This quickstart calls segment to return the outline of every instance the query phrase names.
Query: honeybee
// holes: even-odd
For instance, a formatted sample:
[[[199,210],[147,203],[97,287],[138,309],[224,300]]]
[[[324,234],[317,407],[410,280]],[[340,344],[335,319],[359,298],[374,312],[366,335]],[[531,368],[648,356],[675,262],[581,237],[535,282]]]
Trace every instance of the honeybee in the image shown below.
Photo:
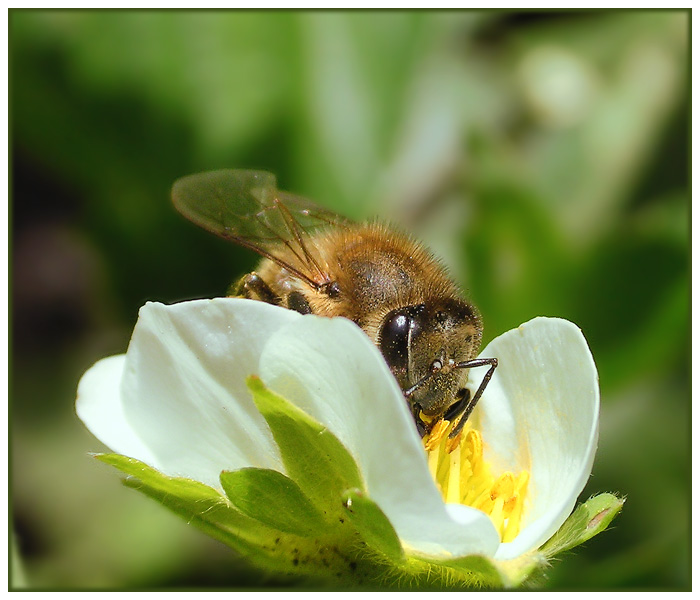
[[[183,177],[175,182],[171,193],[177,211],[204,229],[251,249],[263,256],[257,270],[242,277],[232,289],[230,294],[274,304],[302,313],[329,317],[342,316],[354,321],[378,347],[404,394],[420,435],[426,435],[443,419],[455,424],[448,437],[457,438],[497,367],[497,358],[477,358],[482,338],[482,321],[475,306],[465,300],[442,266],[425,247],[408,236],[377,222],[357,224],[319,207],[305,199],[277,189],[275,176],[264,171],[220,170]],[[473,397],[465,386],[470,367],[490,367]]]

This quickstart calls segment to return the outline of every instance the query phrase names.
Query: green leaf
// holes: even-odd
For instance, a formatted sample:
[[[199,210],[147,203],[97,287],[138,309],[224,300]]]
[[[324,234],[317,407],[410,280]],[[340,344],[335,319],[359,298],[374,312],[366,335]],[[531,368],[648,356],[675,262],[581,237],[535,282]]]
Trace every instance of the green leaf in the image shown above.
[[[549,541],[540,549],[541,553],[549,557],[571,549],[579,545],[605,530],[622,508],[625,500],[609,493],[605,493],[593,497],[579,506]]]
[[[325,427],[321,425],[285,399],[267,389],[258,377],[249,377],[247,383],[257,407],[269,425],[280,451],[288,476],[294,480],[315,505],[323,511],[336,510],[342,512],[342,495],[346,490],[356,488],[361,489],[365,488],[355,461],[338,439]]]
[[[403,561],[405,557],[401,543],[392,525],[378,506],[365,494],[360,489],[347,490],[344,497],[343,504],[347,516],[366,544],[373,550],[383,554],[392,561],[397,562]]]
[[[244,514],[278,530],[305,536],[327,532],[329,525],[296,483],[281,473],[273,470],[253,468],[245,468],[234,472],[223,472],[220,477],[223,489],[233,505]]]

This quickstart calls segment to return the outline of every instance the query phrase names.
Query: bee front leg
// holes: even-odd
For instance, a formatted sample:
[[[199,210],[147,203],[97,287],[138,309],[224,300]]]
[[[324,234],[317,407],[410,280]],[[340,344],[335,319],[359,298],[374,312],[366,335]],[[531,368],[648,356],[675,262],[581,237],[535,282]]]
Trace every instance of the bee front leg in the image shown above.
[[[495,370],[498,365],[498,358],[478,358],[457,364],[455,368],[472,368],[476,367],[489,366],[489,369],[483,379],[474,396],[470,398],[469,390],[465,390],[466,392],[459,404],[464,407],[464,411],[458,422],[449,435],[449,439],[454,439],[459,435],[476,405],[483,393]],[[460,412],[454,411],[450,408],[447,412],[456,416]]]
[[[414,404],[411,408],[412,415],[416,424],[417,429],[420,437],[422,438],[429,433],[431,428],[420,417],[420,412],[421,408],[419,404]]]
[[[471,391],[467,388],[461,388],[456,395],[456,400],[448,409],[443,416],[444,419],[452,422],[468,408],[471,398]]]
[[[257,273],[253,272],[242,277],[231,289],[232,295],[261,301],[271,304],[280,305],[281,299],[277,296],[263,279]]]

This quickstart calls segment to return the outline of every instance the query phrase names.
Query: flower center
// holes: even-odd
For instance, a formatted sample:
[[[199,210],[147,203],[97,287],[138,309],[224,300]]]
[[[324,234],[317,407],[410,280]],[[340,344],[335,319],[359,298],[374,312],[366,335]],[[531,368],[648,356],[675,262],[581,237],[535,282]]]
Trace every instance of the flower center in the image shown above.
[[[508,471],[496,477],[491,471],[490,465],[484,460],[482,435],[467,424],[458,437],[449,440],[450,422],[442,420],[435,426],[430,434],[423,439],[428,456],[429,469],[445,501],[449,503],[459,503],[479,509],[489,516],[500,535],[502,542],[510,542],[517,536],[520,530],[529,479],[529,472],[525,470],[516,475]]]

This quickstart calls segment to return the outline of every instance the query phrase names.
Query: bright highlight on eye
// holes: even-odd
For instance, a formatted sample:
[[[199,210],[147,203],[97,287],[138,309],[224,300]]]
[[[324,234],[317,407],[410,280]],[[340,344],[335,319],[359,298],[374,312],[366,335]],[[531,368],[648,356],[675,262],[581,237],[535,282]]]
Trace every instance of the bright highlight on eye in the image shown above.
[[[529,472],[524,470],[516,475],[508,471],[496,476],[492,472],[490,466],[484,459],[482,434],[467,425],[458,437],[453,439],[449,439],[450,423],[443,419],[425,440],[425,445],[428,456],[429,469],[446,503],[458,503],[477,508],[488,515],[499,534],[502,542],[511,542],[520,531],[527,495]]]

